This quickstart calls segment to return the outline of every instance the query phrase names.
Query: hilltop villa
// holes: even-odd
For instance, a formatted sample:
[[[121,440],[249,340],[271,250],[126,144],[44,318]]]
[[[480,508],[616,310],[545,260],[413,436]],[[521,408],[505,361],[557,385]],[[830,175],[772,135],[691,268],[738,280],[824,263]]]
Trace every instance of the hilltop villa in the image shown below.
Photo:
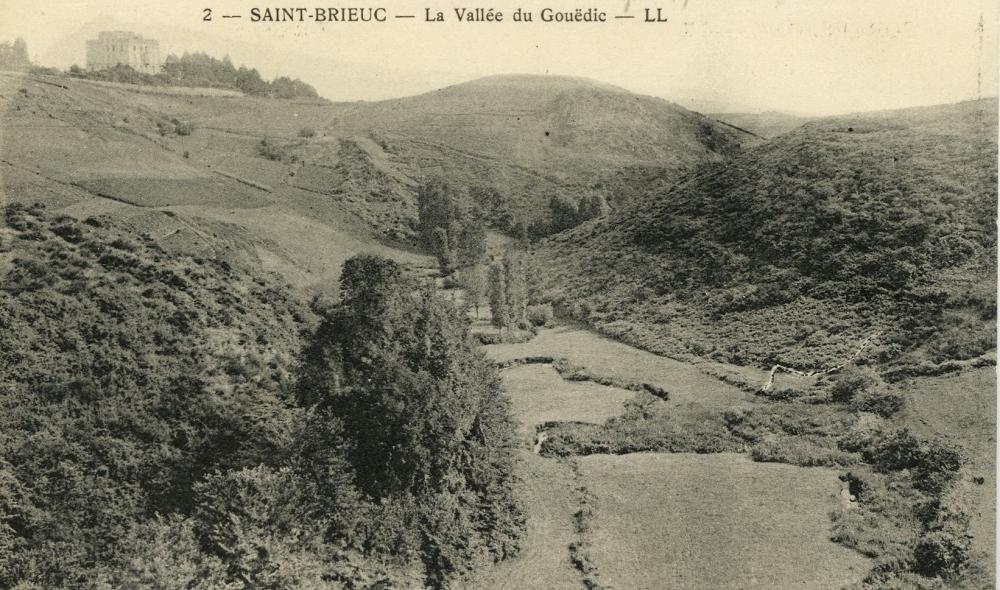
[[[105,31],[99,33],[97,40],[87,40],[87,68],[91,71],[103,70],[118,65],[127,65],[140,72],[150,74],[155,74],[160,72],[161,65],[158,41],[144,38],[138,34],[127,31]]]

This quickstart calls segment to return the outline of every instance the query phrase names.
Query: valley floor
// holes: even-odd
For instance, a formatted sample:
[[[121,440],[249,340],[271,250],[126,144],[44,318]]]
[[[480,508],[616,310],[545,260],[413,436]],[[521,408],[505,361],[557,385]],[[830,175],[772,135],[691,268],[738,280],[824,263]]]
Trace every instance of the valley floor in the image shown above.
[[[565,459],[542,458],[533,452],[536,427],[549,419],[598,423],[620,414],[634,392],[587,382],[566,381],[549,365],[531,364],[505,369],[504,382],[524,439],[520,472],[523,498],[528,514],[528,529],[520,556],[491,568],[466,581],[466,588],[487,589],[612,587],[617,588],[837,588],[859,581],[870,568],[870,560],[831,541],[829,513],[838,506],[841,487],[836,470],[756,463],[740,453],[708,455],[653,453],[622,455],[595,455]],[[579,328],[562,326],[543,330],[529,343],[485,346],[488,354],[498,362],[535,355],[566,359],[597,374],[631,382],[642,381],[667,389],[676,412],[693,416],[705,408],[734,407],[754,403],[750,395],[702,372],[698,367],[642,351]]]

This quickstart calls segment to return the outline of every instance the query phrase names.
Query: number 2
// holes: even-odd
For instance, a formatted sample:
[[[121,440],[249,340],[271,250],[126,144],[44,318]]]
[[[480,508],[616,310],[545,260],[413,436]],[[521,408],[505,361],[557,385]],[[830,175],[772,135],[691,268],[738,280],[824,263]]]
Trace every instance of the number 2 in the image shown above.
[[[212,19],[212,9],[208,8],[204,8],[206,9],[203,9],[204,14],[203,21],[211,21]]]

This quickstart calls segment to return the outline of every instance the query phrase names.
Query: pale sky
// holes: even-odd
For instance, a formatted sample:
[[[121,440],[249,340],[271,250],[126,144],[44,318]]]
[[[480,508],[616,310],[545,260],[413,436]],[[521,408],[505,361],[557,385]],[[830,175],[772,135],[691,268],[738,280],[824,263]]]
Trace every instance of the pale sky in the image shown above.
[[[807,114],[828,114],[950,102],[998,94],[998,2],[982,0],[550,0],[536,5],[562,9],[593,7],[608,12],[608,24],[540,24],[538,10],[526,1],[497,0],[467,5],[461,0],[395,0],[386,6],[390,15],[415,14],[416,20],[391,19],[385,23],[249,23],[249,7],[290,6],[316,7],[339,6],[340,2],[301,0],[297,3],[256,3],[243,0],[131,0],[0,0],[0,39],[26,38],[32,57],[59,68],[84,61],[83,40],[104,24],[126,24],[138,33],[159,38],[166,53],[205,49],[214,54],[229,53],[234,61],[257,67],[267,76],[286,74],[301,77],[333,100],[380,99],[428,90],[464,79],[503,73],[544,73],[583,76],[669,99],[697,110],[776,110]],[[454,7],[497,7],[505,13],[504,23],[458,23],[454,17]],[[531,8],[537,21],[532,24],[510,22],[515,7]],[[668,23],[640,23],[644,8],[660,8]],[[444,11],[449,21],[443,25],[423,22],[424,8]],[[213,22],[200,21],[205,7],[213,8]],[[226,13],[245,15],[242,19],[221,19]],[[635,15],[637,19],[610,19],[615,15]],[[352,3],[356,6],[381,6],[374,3]]]

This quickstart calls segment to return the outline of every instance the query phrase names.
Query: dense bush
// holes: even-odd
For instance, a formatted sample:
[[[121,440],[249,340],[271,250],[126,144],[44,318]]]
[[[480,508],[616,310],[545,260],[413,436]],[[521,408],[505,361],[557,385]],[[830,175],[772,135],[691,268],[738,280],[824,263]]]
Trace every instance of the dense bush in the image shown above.
[[[965,530],[961,529],[953,530],[941,529],[932,531],[923,536],[917,544],[914,553],[917,571],[927,576],[952,575],[957,573],[968,560],[971,548],[971,539]]]
[[[874,413],[884,418],[888,418],[893,416],[900,412],[905,406],[905,398],[899,394],[883,392],[865,392],[853,399],[851,407],[857,411]]]
[[[961,456],[959,452],[935,440],[921,440],[905,429],[899,429],[876,439],[871,447],[862,451],[863,457],[881,470],[892,470],[909,469],[913,471],[915,476],[915,484],[918,488],[931,492],[939,492],[954,477],[961,465]]]
[[[850,365],[839,372],[830,389],[830,394],[833,401],[846,403],[851,401],[857,395],[864,392],[868,392],[877,386],[879,380],[872,370]]]
[[[174,126],[174,131],[177,135],[182,136],[187,136],[191,135],[195,127],[193,123],[189,121],[181,121],[177,119],[171,119]]]
[[[529,305],[527,308],[527,320],[534,326],[539,327],[543,327],[551,325],[554,319],[553,309],[551,304],[546,303],[544,304]]]
[[[424,564],[427,584],[439,588],[486,556],[498,560],[515,553],[523,517],[512,489],[516,442],[507,398],[502,395],[498,371],[473,345],[462,310],[429,289],[419,289],[404,279],[397,263],[373,256],[358,256],[346,261],[341,279],[342,304],[330,310],[305,351],[302,364],[307,368],[298,387],[298,400],[343,423],[346,436],[353,443],[348,454],[361,492],[379,501],[413,498],[412,509],[405,509],[421,536],[418,544],[400,534],[394,542],[400,550],[418,555]]]
[[[289,157],[287,150],[283,147],[275,143],[274,140],[269,140],[268,138],[264,138],[259,143],[257,147],[258,154],[271,161],[283,161]]]
[[[415,292],[392,273],[378,273],[379,262],[349,261],[344,279],[345,304],[336,307],[312,338],[314,355],[300,355],[300,333],[311,326],[313,314],[270,278],[234,264],[169,255],[149,240],[134,238],[115,222],[97,217],[82,223],[47,215],[42,208],[13,205],[3,211],[15,237],[17,255],[0,282],[0,587],[79,588],[212,588],[443,587],[474,564],[515,554],[523,518],[512,493],[513,427],[495,368],[470,345],[462,313],[430,292]]]
[[[857,455],[839,450],[830,443],[824,444],[813,438],[801,436],[797,437],[781,437],[774,440],[767,440],[754,445],[751,451],[751,456],[754,461],[783,463],[802,466],[826,466],[830,467],[849,466],[854,464],[859,460]]]

